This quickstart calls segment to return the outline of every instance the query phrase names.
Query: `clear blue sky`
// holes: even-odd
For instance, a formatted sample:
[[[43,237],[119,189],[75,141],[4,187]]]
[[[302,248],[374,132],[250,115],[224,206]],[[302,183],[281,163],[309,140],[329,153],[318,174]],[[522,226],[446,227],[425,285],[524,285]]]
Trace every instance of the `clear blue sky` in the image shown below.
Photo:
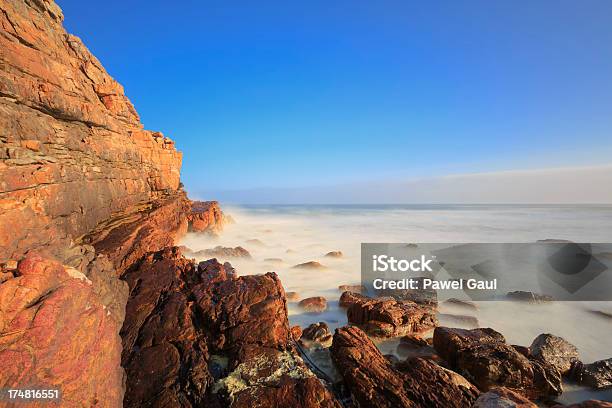
[[[326,185],[364,180],[393,179],[474,172],[600,164],[612,162],[612,2],[607,0],[465,1],[410,2],[406,1],[184,1],[130,0],[97,2],[60,0],[67,29],[80,37],[125,89],[147,129],[158,130],[175,140],[184,154],[182,179],[191,192],[268,187],[294,187]]]

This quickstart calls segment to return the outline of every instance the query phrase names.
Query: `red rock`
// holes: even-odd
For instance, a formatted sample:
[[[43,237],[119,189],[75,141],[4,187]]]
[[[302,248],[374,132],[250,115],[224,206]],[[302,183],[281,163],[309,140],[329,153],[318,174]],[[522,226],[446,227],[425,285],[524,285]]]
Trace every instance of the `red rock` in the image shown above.
[[[321,313],[327,309],[327,302],[325,298],[320,296],[314,297],[305,298],[297,304],[306,311],[314,313]]]
[[[120,340],[118,335],[120,324],[115,319],[95,292],[92,283],[81,272],[62,266],[59,262],[32,255],[19,263],[18,276],[0,284],[0,367],[0,383],[9,388],[21,388],[26,384],[43,384],[49,388],[61,389],[63,401],[78,401],[79,405],[113,407],[120,406],[123,396],[122,383],[123,373],[120,367]],[[29,406],[48,406],[45,402],[29,404]]]
[[[301,338],[302,334],[302,330],[300,326],[299,325],[295,325],[290,328],[291,338],[292,336],[293,340],[297,341]]]
[[[197,232],[220,233],[226,223],[225,217],[217,201],[193,201],[191,207],[191,211],[188,217],[190,231]]]
[[[357,405],[364,407],[430,407],[435,408],[470,407],[479,394],[478,390],[463,377],[430,361],[418,358],[400,362],[397,369],[384,357],[364,332],[356,327],[344,327],[336,330],[331,348],[331,354],[337,368]]]
[[[211,258],[215,257],[222,258],[251,258],[251,254],[247,250],[240,246],[234,248],[228,247],[217,246],[213,248],[197,251],[190,251],[185,255],[192,256],[203,258]]]
[[[392,298],[369,298],[362,296],[353,298],[351,303],[347,310],[347,316],[349,323],[358,325],[364,329],[368,334],[378,337],[397,337],[413,333],[422,333],[434,328],[437,324],[437,318],[434,309],[426,306],[417,305],[416,303],[407,301],[398,301]]]
[[[347,308],[351,306],[352,304],[367,300],[369,298],[368,297],[352,291],[347,291],[343,292],[339,300],[339,306],[342,307]]]
[[[275,274],[236,276],[229,264],[222,265],[213,260],[201,262],[196,266],[193,262],[181,257],[178,249],[174,248],[150,254],[134,269],[125,274],[131,288],[122,335],[124,344],[123,361],[127,375],[125,407],[145,406],[153,403],[157,406],[214,406],[247,407],[257,403],[261,406],[304,407],[339,407],[338,402],[301,360],[291,340],[299,327],[289,328],[284,290]],[[223,368],[213,362],[213,358],[228,360]],[[214,387],[210,372],[216,372],[218,378]]]
[[[364,294],[368,291],[367,290],[364,285],[340,285],[338,288],[340,292],[352,292],[357,293]]]

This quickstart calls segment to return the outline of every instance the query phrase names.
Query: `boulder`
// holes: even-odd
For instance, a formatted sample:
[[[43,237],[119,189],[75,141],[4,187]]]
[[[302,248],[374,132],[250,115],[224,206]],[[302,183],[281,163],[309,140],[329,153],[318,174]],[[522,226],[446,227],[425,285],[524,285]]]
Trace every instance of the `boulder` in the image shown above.
[[[189,230],[193,232],[203,232],[215,234],[220,233],[226,223],[225,217],[217,201],[193,201],[191,204],[191,210],[188,215],[189,226]]]
[[[368,297],[352,291],[346,291],[344,292],[343,292],[339,300],[339,306],[342,307],[347,308],[351,306],[353,304],[368,299]]]
[[[579,357],[578,351],[576,347],[562,338],[551,334],[542,334],[535,338],[530,347],[530,352],[532,356],[539,360],[550,364],[559,370],[560,374],[567,374],[570,370],[574,361],[577,361]]]
[[[612,387],[612,358],[598,361],[590,364],[583,364],[579,374],[581,383],[592,388],[599,389],[604,389]]]
[[[390,408],[401,407],[430,407],[435,408],[470,407],[480,392],[464,378],[458,374],[443,368],[431,361],[417,358],[398,363],[398,369],[381,354],[374,344],[362,330],[355,326],[336,329],[331,348],[331,356],[357,406],[364,407]]]
[[[347,310],[347,316],[349,323],[357,325],[363,328],[368,334],[378,337],[397,337],[413,333],[422,333],[434,328],[437,324],[437,318],[434,309],[411,302],[407,301],[398,301],[392,298],[370,298],[363,296],[354,298]]]
[[[332,339],[332,335],[329,328],[325,322],[317,322],[319,323],[314,323],[309,326],[303,331],[302,338],[303,339],[311,341],[316,342],[323,345],[329,345]]]
[[[306,298],[302,300],[297,305],[307,312],[314,313],[321,313],[327,309],[327,300],[323,297],[318,296],[316,297],[312,297]]]
[[[326,269],[326,267],[320,263],[316,261],[310,261],[302,263],[293,266],[292,269]]]

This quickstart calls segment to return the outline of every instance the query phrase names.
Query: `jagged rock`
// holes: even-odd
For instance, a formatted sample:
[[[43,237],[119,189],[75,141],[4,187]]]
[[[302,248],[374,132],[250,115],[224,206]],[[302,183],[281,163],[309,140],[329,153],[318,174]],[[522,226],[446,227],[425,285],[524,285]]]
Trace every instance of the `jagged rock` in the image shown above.
[[[522,291],[514,291],[513,292],[509,292],[506,296],[509,300],[539,304],[542,303],[546,303],[554,301],[554,298],[548,295],[538,294],[532,292]]]
[[[316,342],[325,345],[331,342],[332,338],[332,335],[329,328],[325,322],[321,322],[317,323],[313,323],[304,330],[302,334],[302,338],[307,340]]]
[[[339,300],[339,306],[342,307],[347,308],[351,306],[353,304],[368,299],[368,297],[352,291],[346,291],[344,292],[343,292]]]
[[[193,201],[191,204],[191,210],[188,216],[189,226],[189,230],[195,232],[220,233],[227,221],[217,201]]]
[[[592,388],[599,389],[603,389],[612,387],[612,358],[598,361],[590,364],[583,364],[580,370],[579,378],[581,383]]]
[[[343,253],[340,251],[330,251],[324,255],[325,257],[334,258],[341,258],[343,257]]]
[[[542,334],[534,339],[529,349],[532,356],[539,360],[550,364],[558,369],[561,374],[565,374],[569,372],[572,366],[573,362],[578,360],[579,356],[577,348],[573,345],[562,338],[551,334]]]
[[[356,327],[344,327],[336,330],[331,348],[331,354],[337,368],[357,405],[363,407],[429,407],[436,408],[469,407],[477,398],[479,391],[463,377],[430,361],[418,358],[399,363],[397,369],[384,357],[364,332]]]
[[[316,296],[318,297],[313,297],[305,298],[297,304],[303,309],[308,312],[315,313],[321,313],[327,309],[327,302],[324,297]]]
[[[147,255],[136,269],[130,270],[125,276],[130,286],[130,295],[122,334],[124,346],[123,361],[127,375],[125,407],[148,406],[217,406],[244,407],[256,405],[286,407],[339,407],[338,402],[301,360],[291,341],[293,333],[289,327],[284,292],[276,274],[236,276],[229,264],[222,265],[213,260],[195,263],[182,257],[177,247]]]
[[[437,325],[437,318],[434,309],[411,302],[407,301],[398,301],[392,298],[370,298],[363,296],[353,296],[347,310],[347,316],[349,323],[361,326],[368,334],[378,337],[397,337],[413,333],[421,333],[429,330],[433,328]]]
[[[509,389],[502,387],[493,387],[488,392],[481,394],[474,404],[473,408],[539,408],[536,404],[519,394]]]
[[[299,264],[293,266],[292,269],[326,269],[326,267],[320,263],[316,261],[311,261]]]
[[[229,247],[217,246],[216,247],[188,253],[189,256],[193,256],[201,258],[212,258],[216,257],[223,258],[251,258],[251,254],[247,250],[240,246],[233,248]]]
[[[433,343],[438,354],[448,363],[450,368],[463,374],[469,379],[482,391],[487,391],[494,387],[503,386],[518,392],[529,398],[542,398],[560,395],[562,391],[562,382],[560,373],[555,367],[545,362],[530,359],[521,354],[513,347],[505,343],[504,337],[493,329],[487,328],[469,330],[443,327],[437,327],[434,332]]]

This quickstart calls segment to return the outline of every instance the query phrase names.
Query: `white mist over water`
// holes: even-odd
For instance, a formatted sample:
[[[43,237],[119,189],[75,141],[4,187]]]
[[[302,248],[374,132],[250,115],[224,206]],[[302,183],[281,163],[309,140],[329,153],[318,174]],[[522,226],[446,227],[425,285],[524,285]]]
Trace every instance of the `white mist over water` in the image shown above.
[[[224,212],[232,216],[237,223],[228,225],[218,238],[189,233],[181,243],[195,251],[219,245],[229,247],[242,246],[251,253],[252,259],[218,259],[230,262],[240,274],[255,274],[277,271],[286,291],[298,292],[300,299],[312,296],[324,296],[328,301],[328,310],[322,314],[303,313],[294,302],[289,304],[290,322],[304,328],[314,322],[325,321],[331,329],[346,324],[346,312],[338,307],[339,284],[360,284],[360,246],[362,242],[533,242],[546,238],[570,240],[576,242],[612,242],[612,206],[562,206],[415,205],[411,206],[261,206],[224,208]],[[612,311],[612,302],[560,302],[538,305],[509,302],[480,302],[476,315],[481,327],[491,327],[503,334],[509,343],[528,346],[536,336],[542,333],[551,333],[563,337],[578,347],[582,361],[586,363],[612,357],[612,319],[593,314],[591,310]],[[591,395],[570,386],[561,400],[568,402]],[[295,264],[316,260],[324,265],[326,269],[291,269]],[[384,352],[395,352],[396,342],[390,341],[379,345]],[[612,392],[592,393],[591,398],[612,399]],[[343,251],[344,256],[338,259],[323,256],[329,251]],[[459,310],[453,311],[445,308],[444,313],[470,314]]]

